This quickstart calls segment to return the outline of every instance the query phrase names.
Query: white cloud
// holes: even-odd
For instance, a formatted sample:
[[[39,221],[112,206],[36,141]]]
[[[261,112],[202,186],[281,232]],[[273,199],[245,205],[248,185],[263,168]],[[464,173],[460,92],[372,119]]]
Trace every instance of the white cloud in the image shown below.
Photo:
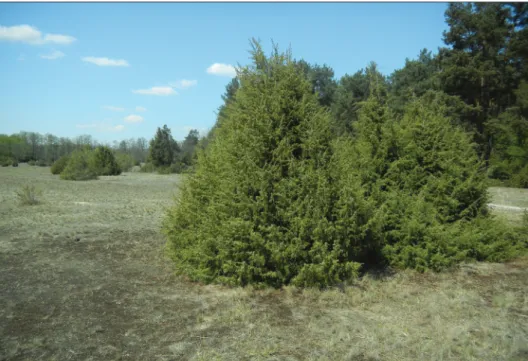
[[[160,86],[158,87],[152,87],[148,89],[143,89],[133,90],[132,92],[137,94],[148,95],[166,96],[170,95],[177,94],[172,87],[168,86]]]
[[[106,58],[107,57],[84,57],[83,56],[82,61],[92,63],[99,66],[120,66],[127,67],[130,65],[129,64],[126,60],[120,59],[119,60]]]
[[[207,73],[215,75],[222,76],[235,77],[236,73],[235,69],[232,65],[219,63],[215,63],[208,68],[207,69]]]
[[[40,54],[39,56],[44,59],[53,60],[58,59],[65,56],[65,55],[63,52],[59,51],[53,51],[52,53],[48,54]]]
[[[183,79],[173,83],[170,83],[170,86],[180,89],[185,89],[197,85],[197,80],[189,80]]]
[[[107,110],[120,112],[125,110],[125,108],[112,106],[104,106],[103,108]]]
[[[115,125],[115,126],[104,123],[92,123],[90,124],[77,124],[76,127],[80,129],[92,129],[98,132],[120,132],[124,130],[126,126],[122,125]]]
[[[130,114],[124,118],[124,121],[130,123],[138,123],[143,121],[143,117],[134,114]]]
[[[136,106],[135,110],[138,112],[143,112],[147,111],[147,109],[141,106]]]
[[[66,35],[54,34],[46,34],[44,38],[44,43],[51,43],[63,45],[67,45],[72,43],[77,40],[74,37]]]
[[[29,25],[16,25],[11,27],[0,26],[0,41],[22,42],[33,45],[52,44],[67,45],[73,43],[77,39],[71,36],[56,34],[47,34],[43,35],[37,28]]]

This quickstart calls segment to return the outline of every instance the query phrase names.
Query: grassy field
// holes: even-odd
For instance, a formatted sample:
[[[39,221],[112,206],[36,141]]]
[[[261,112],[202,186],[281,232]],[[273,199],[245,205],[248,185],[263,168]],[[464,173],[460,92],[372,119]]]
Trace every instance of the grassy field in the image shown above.
[[[468,264],[450,272],[435,274],[400,273],[389,275],[369,275],[349,286],[326,291],[304,290],[288,287],[281,290],[257,290],[192,284],[173,275],[170,262],[163,256],[163,237],[158,233],[164,207],[169,206],[180,181],[179,176],[130,173],[89,182],[68,182],[50,174],[49,168],[22,166],[18,168],[0,168],[0,360],[342,360],[462,360],[519,361],[528,359],[528,259],[522,259],[505,264]],[[42,204],[23,207],[16,202],[15,191],[25,184],[34,184],[43,191]],[[528,193],[496,188],[492,190],[494,203],[521,206],[528,203]]]

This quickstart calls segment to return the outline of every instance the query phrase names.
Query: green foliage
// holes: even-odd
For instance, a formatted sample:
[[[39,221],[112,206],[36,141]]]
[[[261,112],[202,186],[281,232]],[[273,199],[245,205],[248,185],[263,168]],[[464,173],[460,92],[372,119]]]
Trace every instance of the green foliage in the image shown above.
[[[336,89],[332,106],[332,111],[335,121],[335,126],[338,134],[351,134],[353,131],[353,125],[358,119],[360,106],[362,102],[366,100],[371,92],[370,86],[371,86],[370,78],[375,79],[375,83],[386,88],[387,83],[385,78],[377,69],[376,63],[372,62],[368,67],[357,72],[353,76],[346,75],[341,78]]]
[[[21,205],[36,205],[41,202],[39,197],[42,195],[42,191],[38,189],[33,185],[23,185],[20,189],[16,191],[15,195],[17,199]]]
[[[14,167],[18,167],[19,163],[18,164],[18,160],[14,159],[12,161],[12,166]]]
[[[364,261],[385,263],[400,268],[412,268],[422,271],[430,269],[439,270],[464,260],[482,260],[497,261],[507,259],[519,254],[527,245],[521,234],[508,228],[488,215],[485,175],[470,136],[444,115],[449,112],[441,102],[431,102],[429,96],[409,104],[401,121],[395,121],[394,115],[373,95],[363,106],[356,127],[357,139],[348,145],[348,163],[343,173],[349,174],[349,188],[362,189],[366,207],[362,216],[367,227],[362,229],[368,240]]]
[[[12,165],[13,161],[10,157],[5,156],[1,156],[0,159],[0,165],[3,167],[7,167]]]
[[[199,134],[197,130],[194,129],[189,131],[189,133],[184,140],[181,148],[181,152],[180,159],[179,163],[181,163],[183,167],[189,167],[193,165],[196,160],[196,148],[199,142]]]
[[[96,148],[91,158],[92,162],[91,166],[97,175],[103,175],[108,176],[121,174],[121,169],[111,149],[105,146],[101,146]]]
[[[28,165],[33,166],[37,165],[35,164],[37,163],[33,160],[29,160],[31,161],[28,161]]]
[[[395,111],[401,113],[403,112],[407,103],[412,100],[425,94],[427,91],[440,88],[435,77],[438,71],[438,63],[430,51],[423,49],[416,60],[411,60],[407,59],[404,68],[395,71],[390,77],[390,98],[391,108]]]
[[[337,83],[334,79],[334,72],[332,68],[326,65],[321,66],[317,65],[311,65],[303,60],[295,62],[295,64],[305,76],[312,86],[313,93],[316,94],[320,105],[330,107],[334,100],[335,92],[337,88]]]
[[[241,69],[239,76],[241,85],[236,94],[236,101],[227,104],[221,126],[217,128],[207,152],[199,151],[196,172],[185,180],[177,205],[169,211],[164,223],[164,231],[168,238],[168,249],[176,264],[178,270],[196,280],[234,284],[278,285],[289,284],[312,286],[329,285],[356,275],[360,265],[351,260],[350,231],[342,224],[355,224],[354,213],[349,211],[349,218],[338,220],[335,208],[337,188],[332,178],[332,124],[328,113],[321,108],[309,82],[294,64],[288,54],[279,54],[276,48],[271,58],[266,58],[258,43],[253,43],[253,67]]]
[[[153,163],[147,162],[140,168],[140,172],[147,173],[152,173],[156,171],[156,168]]]
[[[155,137],[151,140],[150,144],[149,153],[149,161],[156,167],[166,167],[170,166],[177,157],[180,151],[179,147],[176,141],[172,137],[170,129],[164,124],[163,128],[158,128]]]
[[[52,174],[57,175],[61,173],[63,173],[62,172],[66,166],[70,158],[70,156],[67,155],[60,157],[58,160],[53,163],[50,170]]]
[[[119,169],[120,169],[126,172],[136,165],[139,165],[139,162],[136,162],[132,156],[126,153],[122,153],[120,152],[115,156]]]
[[[81,181],[88,180],[97,179],[97,173],[93,166],[94,162],[93,157],[93,153],[87,150],[83,149],[84,150],[77,150],[72,153],[68,162],[65,168],[60,174],[60,178],[66,180],[70,180]]]

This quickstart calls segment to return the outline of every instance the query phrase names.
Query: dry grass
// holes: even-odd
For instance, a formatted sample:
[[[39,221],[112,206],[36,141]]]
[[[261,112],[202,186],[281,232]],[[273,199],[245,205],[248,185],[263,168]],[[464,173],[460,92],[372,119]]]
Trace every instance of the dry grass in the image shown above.
[[[490,187],[489,191],[492,203],[496,204],[512,206],[522,208],[528,208],[528,189],[497,187]],[[494,211],[497,216],[513,224],[517,224],[521,222],[523,217],[523,210],[504,209],[496,208]]]
[[[20,205],[36,205],[42,202],[40,198],[42,195],[42,191],[31,184],[24,185],[18,190],[15,193]]]
[[[65,182],[49,174],[49,167],[0,168],[0,270],[0,360],[363,360],[528,360],[528,258],[505,264],[471,264],[443,274],[420,274],[409,272],[381,276],[371,275],[343,288],[324,291],[305,290],[289,287],[279,290],[257,290],[194,284],[173,276],[171,265],[162,254],[163,240],[158,231],[163,207],[171,204],[171,194],[176,191],[179,176],[132,173],[85,182]],[[46,193],[46,203],[37,207],[19,207],[13,192],[20,184],[37,180]]]

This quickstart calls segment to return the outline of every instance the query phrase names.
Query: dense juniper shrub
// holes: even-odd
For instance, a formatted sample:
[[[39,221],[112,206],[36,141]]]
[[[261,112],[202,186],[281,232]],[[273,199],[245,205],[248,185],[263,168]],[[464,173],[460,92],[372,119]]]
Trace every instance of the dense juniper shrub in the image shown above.
[[[422,271],[430,269],[439,270],[464,260],[487,260],[494,261],[508,259],[526,249],[526,237],[515,230],[510,229],[487,213],[487,186],[483,164],[479,159],[470,135],[457,126],[455,120],[449,118],[447,109],[440,103],[432,103],[426,98],[412,102],[407,107],[402,120],[396,121],[382,101],[373,96],[363,105],[359,121],[355,126],[357,137],[354,142],[350,143],[348,167],[345,172],[354,183],[364,190],[364,198],[375,210],[366,215],[365,219],[371,233],[370,240],[381,252],[381,257],[376,258],[386,264],[400,268],[412,268]],[[363,258],[368,262],[373,258]]]
[[[354,125],[353,137],[334,138],[332,119],[320,105],[309,84],[293,63],[289,54],[279,54],[276,48],[271,58],[266,57],[258,43],[254,43],[253,66],[238,70],[240,85],[233,100],[224,107],[221,127],[216,128],[206,150],[199,149],[195,172],[185,179],[175,206],[168,211],[162,228],[168,239],[167,248],[179,272],[195,280],[230,284],[327,286],[356,276],[362,267],[387,266],[420,270],[439,270],[464,260],[505,260],[526,251],[527,239],[517,230],[508,228],[488,214],[485,175],[470,136],[450,117],[453,113],[440,96],[428,93],[424,99],[416,99],[408,104],[402,116],[395,116],[385,103],[386,91],[374,73],[370,79],[370,97],[360,105],[359,119]]]
[[[241,70],[238,75],[241,85],[236,95],[236,100],[227,105],[222,125],[217,129],[206,153],[199,151],[195,173],[190,175],[184,182],[177,205],[169,211],[164,224],[164,231],[168,238],[168,249],[179,271],[188,275],[193,279],[208,282],[214,281],[230,284],[280,285],[289,284],[312,286],[329,285],[356,275],[360,264],[353,260],[356,249],[354,235],[358,221],[354,209],[340,219],[336,209],[337,189],[332,176],[332,143],[333,135],[329,113],[320,106],[310,84],[294,65],[289,54],[279,54],[277,50],[267,59],[258,43],[254,43],[253,66]]]
[[[55,175],[57,175],[61,173],[63,171],[67,164],[70,158],[70,156],[68,155],[64,155],[61,157],[53,163],[50,169],[51,173]]]
[[[60,178],[66,180],[72,180],[79,181],[97,179],[97,173],[94,167],[93,153],[88,150],[83,149],[81,150],[77,150],[72,153],[69,160],[66,165],[66,166],[60,174]]]
[[[108,147],[104,146],[100,146],[95,149],[91,158],[92,161],[90,165],[93,169],[96,174],[99,175],[109,176],[121,174],[121,170],[112,150]]]

